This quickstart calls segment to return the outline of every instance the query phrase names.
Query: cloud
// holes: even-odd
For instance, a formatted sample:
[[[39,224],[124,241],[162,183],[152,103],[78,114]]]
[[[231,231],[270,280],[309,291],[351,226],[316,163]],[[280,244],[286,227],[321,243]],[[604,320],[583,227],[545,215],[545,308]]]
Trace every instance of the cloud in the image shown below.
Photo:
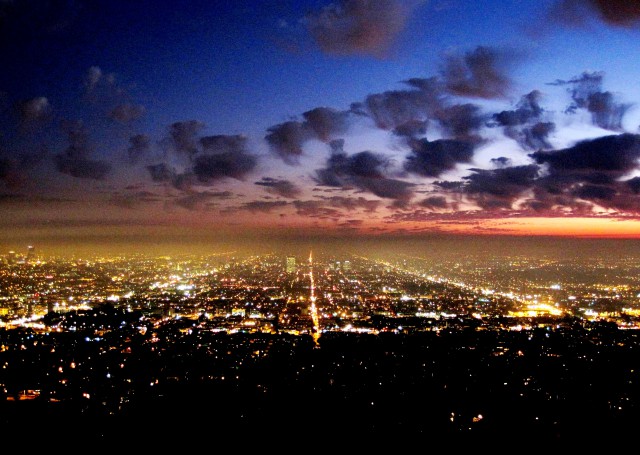
[[[205,191],[203,192],[190,192],[186,195],[175,200],[175,204],[186,209],[194,211],[203,210],[208,210],[214,206],[213,199],[229,199],[233,194],[227,191],[219,192],[211,192]]]
[[[635,194],[640,194],[640,177],[635,177],[630,179],[625,182],[628,186],[631,191]]]
[[[157,182],[171,182],[175,178],[176,174],[175,170],[171,168],[165,163],[156,164],[145,166],[151,177],[152,181]]]
[[[337,208],[345,209],[351,212],[362,209],[366,212],[375,212],[380,205],[381,201],[368,199],[360,197],[329,196],[320,198],[325,201],[327,205]]]
[[[149,136],[144,134],[137,134],[129,138],[130,145],[127,150],[129,158],[129,160],[132,164],[136,164],[143,157],[148,156],[151,151],[151,141]]]
[[[225,178],[233,178],[238,180],[242,180],[257,166],[257,157],[248,153],[246,149],[246,137],[239,135],[215,135],[200,138],[200,143],[202,147],[203,153],[195,157],[193,161],[193,173],[197,178],[199,182],[208,183]]]
[[[640,25],[640,4],[632,0],[562,0],[557,5],[553,12],[560,12],[559,17],[564,18],[565,22],[575,25],[584,23],[587,18],[592,17],[612,26],[623,27],[631,27]]]
[[[65,156],[64,154],[58,154],[53,157],[57,170],[62,173],[78,178],[101,180],[110,172],[111,166],[108,162],[80,157]]]
[[[446,209],[449,205],[446,198],[443,196],[430,196],[426,198],[419,202],[418,204],[431,210]]]
[[[91,159],[92,148],[88,145],[88,135],[81,121],[74,122],[63,122],[62,127],[68,137],[69,145],[62,153],[58,154],[53,157],[54,163],[59,172],[78,178],[100,180],[106,177],[111,171],[111,164],[106,161]]]
[[[387,158],[368,151],[360,152],[350,156],[343,151],[344,141],[338,140],[331,143],[332,152],[327,161],[327,166],[316,171],[315,180],[321,185],[341,187],[347,187],[354,186],[362,190],[370,192],[380,197],[401,200],[408,200],[412,195],[412,188],[413,184],[385,176],[384,170],[390,164]]]
[[[533,150],[538,149],[550,149],[552,146],[548,139],[551,133],[556,132],[556,125],[552,122],[539,122],[528,128],[524,128],[517,140],[525,149]]]
[[[585,109],[591,113],[593,124],[602,128],[614,131],[621,131],[623,117],[632,105],[618,102],[614,94],[607,91],[605,92],[601,91],[604,74],[603,72],[584,72],[581,76],[573,78],[567,81],[561,80],[557,80],[549,85],[568,85],[568,89],[573,101],[568,107],[566,112],[573,113],[578,109]]]
[[[314,218],[331,219],[337,220],[342,217],[342,213],[336,209],[326,207],[324,203],[320,201],[313,200],[301,201],[297,200],[293,202],[297,214],[304,217]]]
[[[105,74],[99,66],[91,66],[85,73],[83,80],[83,87],[85,91],[85,94],[91,96],[99,89],[110,89],[115,87],[116,83],[114,73],[109,73]]]
[[[507,98],[512,85],[511,80],[506,72],[506,67],[515,60],[515,54],[484,46],[479,46],[474,50],[466,53],[462,56],[452,55],[446,57],[441,73],[447,91],[456,96],[491,99]]]
[[[164,182],[169,182],[177,189],[184,191],[192,192],[192,186],[198,184],[212,184],[226,178],[232,178],[243,181],[257,166],[257,157],[249,153],[246,149],[247,137],[240,135],[216,135],[202,137],[198,139],[195,135],[201,124],[195,121],[174,123],[171,128],[172,135],[176,148],[180,149],[182,153],[186,152],[192,154],[189,165],[180,172],[166,163],[162,163],[146,166],[153,181]],[[140,138],[141,145],[145,144],[145,138]]]
[[[120,104],[115,107],[108,113],[108,117],[113,120],[124,124],[129,123],[140,118],[144,115],[145,111],[145,106],[126,103],[124,104]]]
[[[424,122],[435,115],[437,111],[445,107],[447,100],[443,90],[443,86],[437,78],[420,79],[414,78],[403,82],[413,88],[409,90],[394,90],[368,95],[363,103],[355,103],[350,107],[353,113],[370,116],[377,127],[386,130],[395,130],[413,125],[417,122]]]
[[[458,163],[468,163],[472,160],[474,152],[474,144],[469,142],[450,139],[441,139],[433,141],[429,141],[425,139],[410,140],[411,152],[406,158],[404,165],[404,169],[408,172],[427,177],[438,177],[443,173],[455,169]]]
[[[325,107],[319,107],[303,113],[306,122],[306,126],[313,132],[318,139],[325,143],[335,138],[335,135],[344,133],[347,130],[349,113],[348,111],[340,111]]]
[[[29,127],[49,121],[52,116],[52,108],[47,97],[37,97],[17,103],[16,108],[17,114],[18,112],[19,123],[21,127]]]
[[[497,157],[499,158],[494,158],[490,159],[490,162],[499,168],[507,167],[511,166],[511,159],[506,157]]]
[[[381,58],[387,56],[393,44],[403,29],[412,11],[424,1],[413,0],[343,0],[330,4],[318,11],[308,14],[305,19],[308,30],[322,51],[329,54],[338,55],[363,55]]]
[[[593,139],[580,141],[571,147],[554,151],[539,151],[528,155],[539,164],[547,164],[551,175],[565,174],[590,174],[595,171],[607,173],[619,177],[637,168],[640,155],[640,135],[628,133],[624,133],[617,135],[611,135]]]
[[[471,137],[484,125],[485,121],[484,115],[481,115],[479,106],[468,103],[465,104],[458,104],[446,107],[436,111],[434,115],[440,123],[443,133],[448,137],[452,137],[460,139],[479,140]]]
[[[281,209],[287,206],[289,202],[283,201],[251,201],[244,204],[241,208],[248,210],[252,212],[256,212],[269,213],[277,209]]]
[[[567,207],[579,212],[586,212],[593,209],[593,204],[606,208],[637,212],[640,207],[640,200],[634,189],[634,179],[622,180],[624,176],[638,169],[640,156],[640,135],[623,133],[578,142],[572,147],[555,151],[539,151],[529,155],[538,163],[545,166],[546,173],[535,182],[534,198],[526,204],[536,210],[549,210],[554,207]]]
[[[267,177],[263,177],[261,181],[254,182],[256,183],[254,184],[265,187],[266,191],[272,194],[288,198],[295,198],[299,196],[301,192],[300,188],[299,188],[291,182],[287,180],[283,180],[275,179]]]
[[[337,110],[325,107],[318,107],[303,113],[304,121],[291,120],[268,128],[265,138],[272,152],[283,160],[286,164],[293,165],[299,164],[299,159],[303,154],[303,144],[309,140],[316,139],[326,143],[345,132],[348,126],[350,112]]]
[[[511,209],[513,204],[522,194],[533,186],[539,171],[539,165],[530,165],[507,167],[490,170],[476,169],[471,170],[475,173],[462,178],[467,181],[463,189],[479,206],[485,209]]]
[[[186,121],[173,122],[168,129],[168,136],[163,139],[162,143],[167,145],[174,151],[180,154],[191,156],[199,152],[198,141],[197,136],[200,131],[205,128],[205,124],[196,120],[190,120]]]
[[[299,159],[303,153],[302,144],[313,137],[312,133],[305,124],[297,121],[288,121],[268,128],[268,133],[265,138],[271,150],[287,164],[294,165],[299,163]]]
[[[413,78],[402,82],[413,88],[406,90],[396,90],[368,95],[362,103],[351,103],[351,113],[371,117],[376,127],[385,130],[391,130],[395,135],[408,138],[423,136],[427,133],[427,128],[434,122],[439,127],[440,133],[444,136],[470,140],[486,122],[486,117],[480,110],[479,106],[469,103],[454,103],[448,93],[445,83],[437,78]]]
[[[423,136],[426,134],[429,121],[427,120],[412,120],[397,126],[392,132],[397,136],[408,138],[418,137]]]
[[[515,140],[526,150],[549,149],[551,145],[548,140],[549,135],[556,130],[555,123],[548,121],[540,121],[543,119],[545,112],[540,103],[543,94],[537,90],[535,90],[522,97],[514,110],[502,111],[492,116],[492,121],[487,124],[491,127],[500,126],[504,128],[505,135]]]
[[[511,127],[530,123],[532,119],[539,119],[544,112],[544,110],[540,104],[542,93],[538,90],[534,90],[523,96],[517,105],[515,110],[506,111],[502,111],[494,115],[493,118],[499,126]]]

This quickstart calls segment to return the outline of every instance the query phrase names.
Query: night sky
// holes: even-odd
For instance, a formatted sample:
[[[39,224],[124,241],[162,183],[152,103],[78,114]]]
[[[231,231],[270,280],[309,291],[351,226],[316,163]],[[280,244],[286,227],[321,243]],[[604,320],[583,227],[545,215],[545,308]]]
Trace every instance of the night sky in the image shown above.
[[[640,3],[621,0],[507,0],[484,2],[469,0],[360,0],[162,1],[0,0],[0,223],[5,245],[36,240],[157,238],[205,233],[217,236],[304,235],[361,236],[443,234],[503,234],[640,237],[640,22]]]

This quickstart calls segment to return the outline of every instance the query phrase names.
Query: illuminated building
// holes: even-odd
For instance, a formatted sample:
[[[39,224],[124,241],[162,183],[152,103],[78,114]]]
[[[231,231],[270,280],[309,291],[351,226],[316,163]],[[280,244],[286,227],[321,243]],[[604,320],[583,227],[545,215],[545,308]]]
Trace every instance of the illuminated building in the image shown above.
[[[286,261],[286,272],[289,273],[294,273],[296,270],[296,260],[294,256],[287,256]]]
[[[29,245],[27,249],[26,262],[28,263],[34,260],[35,258],[35,247],[31,245]]]

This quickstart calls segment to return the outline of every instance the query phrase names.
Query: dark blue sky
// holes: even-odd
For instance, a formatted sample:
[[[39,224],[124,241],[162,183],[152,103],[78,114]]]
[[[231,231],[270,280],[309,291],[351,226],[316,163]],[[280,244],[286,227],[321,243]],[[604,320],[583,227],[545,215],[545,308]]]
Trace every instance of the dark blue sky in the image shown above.
[[[574,235],[630,235],[639,231],[640,187],[638,127],[640,8],[624,1],[566,0],[478,2],[466,0],[204,1],[106,1],[6,0],[0,2],[0,199],[7,217],[2,221],[7,231],[25,237],[26,228],[87,230],[109,226],[181,226],[237,231],[301,229],[363,235],[388,232],[563,233]]]

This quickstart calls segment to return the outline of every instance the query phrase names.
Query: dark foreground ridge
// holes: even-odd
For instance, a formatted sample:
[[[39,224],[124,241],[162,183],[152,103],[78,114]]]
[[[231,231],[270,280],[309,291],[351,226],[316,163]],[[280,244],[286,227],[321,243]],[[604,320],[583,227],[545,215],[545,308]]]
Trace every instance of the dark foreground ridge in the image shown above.
[[[640,421],[640,331],[619,329],[615,324],[588,322],[564,318],[554,327],[514,330],[485,330],[462,326],[434,332],[363,334],[339,332],[322,334],[317,345],[310,335],[211,332],[169,324],[155,332],[109,332],[103,337],[89,338],[80,333],[37,333],[28,329],[0,330],[0,383],[4,392],[0,404],[0,431],[14,440],[60,443],[100,442],[105,447],[119,447],[125,441],[137,441],[148,447],[203,439],[220,443],[273,445],[295,440],[332,447],[344,440],[357,445],[415,441],[431,444],[457,444],[517,440],[532,443],[568,443],[629,438]]]

